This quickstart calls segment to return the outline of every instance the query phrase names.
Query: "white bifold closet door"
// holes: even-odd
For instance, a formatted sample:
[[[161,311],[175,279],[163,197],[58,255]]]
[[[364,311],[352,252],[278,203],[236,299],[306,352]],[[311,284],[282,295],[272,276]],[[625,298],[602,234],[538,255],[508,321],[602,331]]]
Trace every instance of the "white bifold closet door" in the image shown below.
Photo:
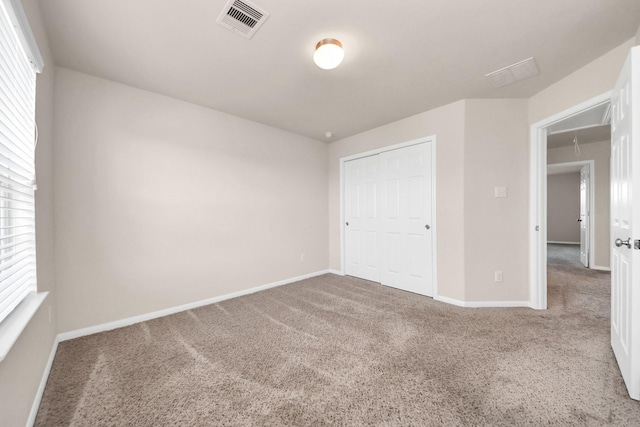
[[[401,289],[433,297],[433,242],[431,226],[432,198],[432,176],[431,141],[381,153],[376,155],[345,162],[345,218],[346,274],[370,280]]]

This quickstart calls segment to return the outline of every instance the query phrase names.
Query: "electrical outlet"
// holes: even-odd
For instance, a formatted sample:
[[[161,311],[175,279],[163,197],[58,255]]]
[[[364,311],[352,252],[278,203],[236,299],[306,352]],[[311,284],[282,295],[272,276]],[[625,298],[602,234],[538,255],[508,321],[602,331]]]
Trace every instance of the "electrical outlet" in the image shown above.
[[[498,282],[503,282],[503,272],[501,271],[495,271],[494,274],[494,278],[495,282],[500,283]]]
[[[305,262],[306,258],[306,254],[304,252],[300,254],[300,262]]]
[[[50,305],[48,308],[48,319],[50,325],[52,322],[52,310]]]

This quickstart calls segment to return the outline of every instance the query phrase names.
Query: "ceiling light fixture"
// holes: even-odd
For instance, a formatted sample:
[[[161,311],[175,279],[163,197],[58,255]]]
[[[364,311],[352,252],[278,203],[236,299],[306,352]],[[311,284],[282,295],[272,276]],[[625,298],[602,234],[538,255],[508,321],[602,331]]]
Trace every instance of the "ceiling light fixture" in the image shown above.
[[[337,67],[342,61],[344,57],[344,53],[341,42],[332,38],[327,38],[319,41],[316,45],[316,49],[313,58],[316,65],[323,69],[332,69]]]

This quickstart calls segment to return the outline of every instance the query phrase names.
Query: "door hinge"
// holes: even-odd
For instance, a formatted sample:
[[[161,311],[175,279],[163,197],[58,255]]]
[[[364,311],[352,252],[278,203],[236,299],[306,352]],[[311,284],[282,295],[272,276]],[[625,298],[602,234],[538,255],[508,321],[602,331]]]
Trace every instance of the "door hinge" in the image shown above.
[[[535,231],[539,231],[540,230],[540,226],[536,226],[535,229]]]
[[[634,249],[640,250],[640,240],[634,240]]]

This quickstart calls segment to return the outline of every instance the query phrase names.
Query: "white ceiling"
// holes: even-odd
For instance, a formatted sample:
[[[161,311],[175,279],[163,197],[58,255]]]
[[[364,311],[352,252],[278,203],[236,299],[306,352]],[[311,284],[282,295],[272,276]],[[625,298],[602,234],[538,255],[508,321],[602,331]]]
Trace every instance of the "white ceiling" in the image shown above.
[[[228,0],[40,0],[56,64],[62,66],[212,108],[325,141],[324,133],[329,130],[338,139],[464,98],[529,97],[634,36],[640,24],[640,0],[416,0],[394,1],[348,0],[251,0],[272,15],[250,41],[216,24],[216,19]],[[534,56],[540,69],[539,76],[497,89],[484,74]],[[311,62],[316,41],[326,37],[338,38],[344,46],[345,60],[336,70],[321,70]]]

